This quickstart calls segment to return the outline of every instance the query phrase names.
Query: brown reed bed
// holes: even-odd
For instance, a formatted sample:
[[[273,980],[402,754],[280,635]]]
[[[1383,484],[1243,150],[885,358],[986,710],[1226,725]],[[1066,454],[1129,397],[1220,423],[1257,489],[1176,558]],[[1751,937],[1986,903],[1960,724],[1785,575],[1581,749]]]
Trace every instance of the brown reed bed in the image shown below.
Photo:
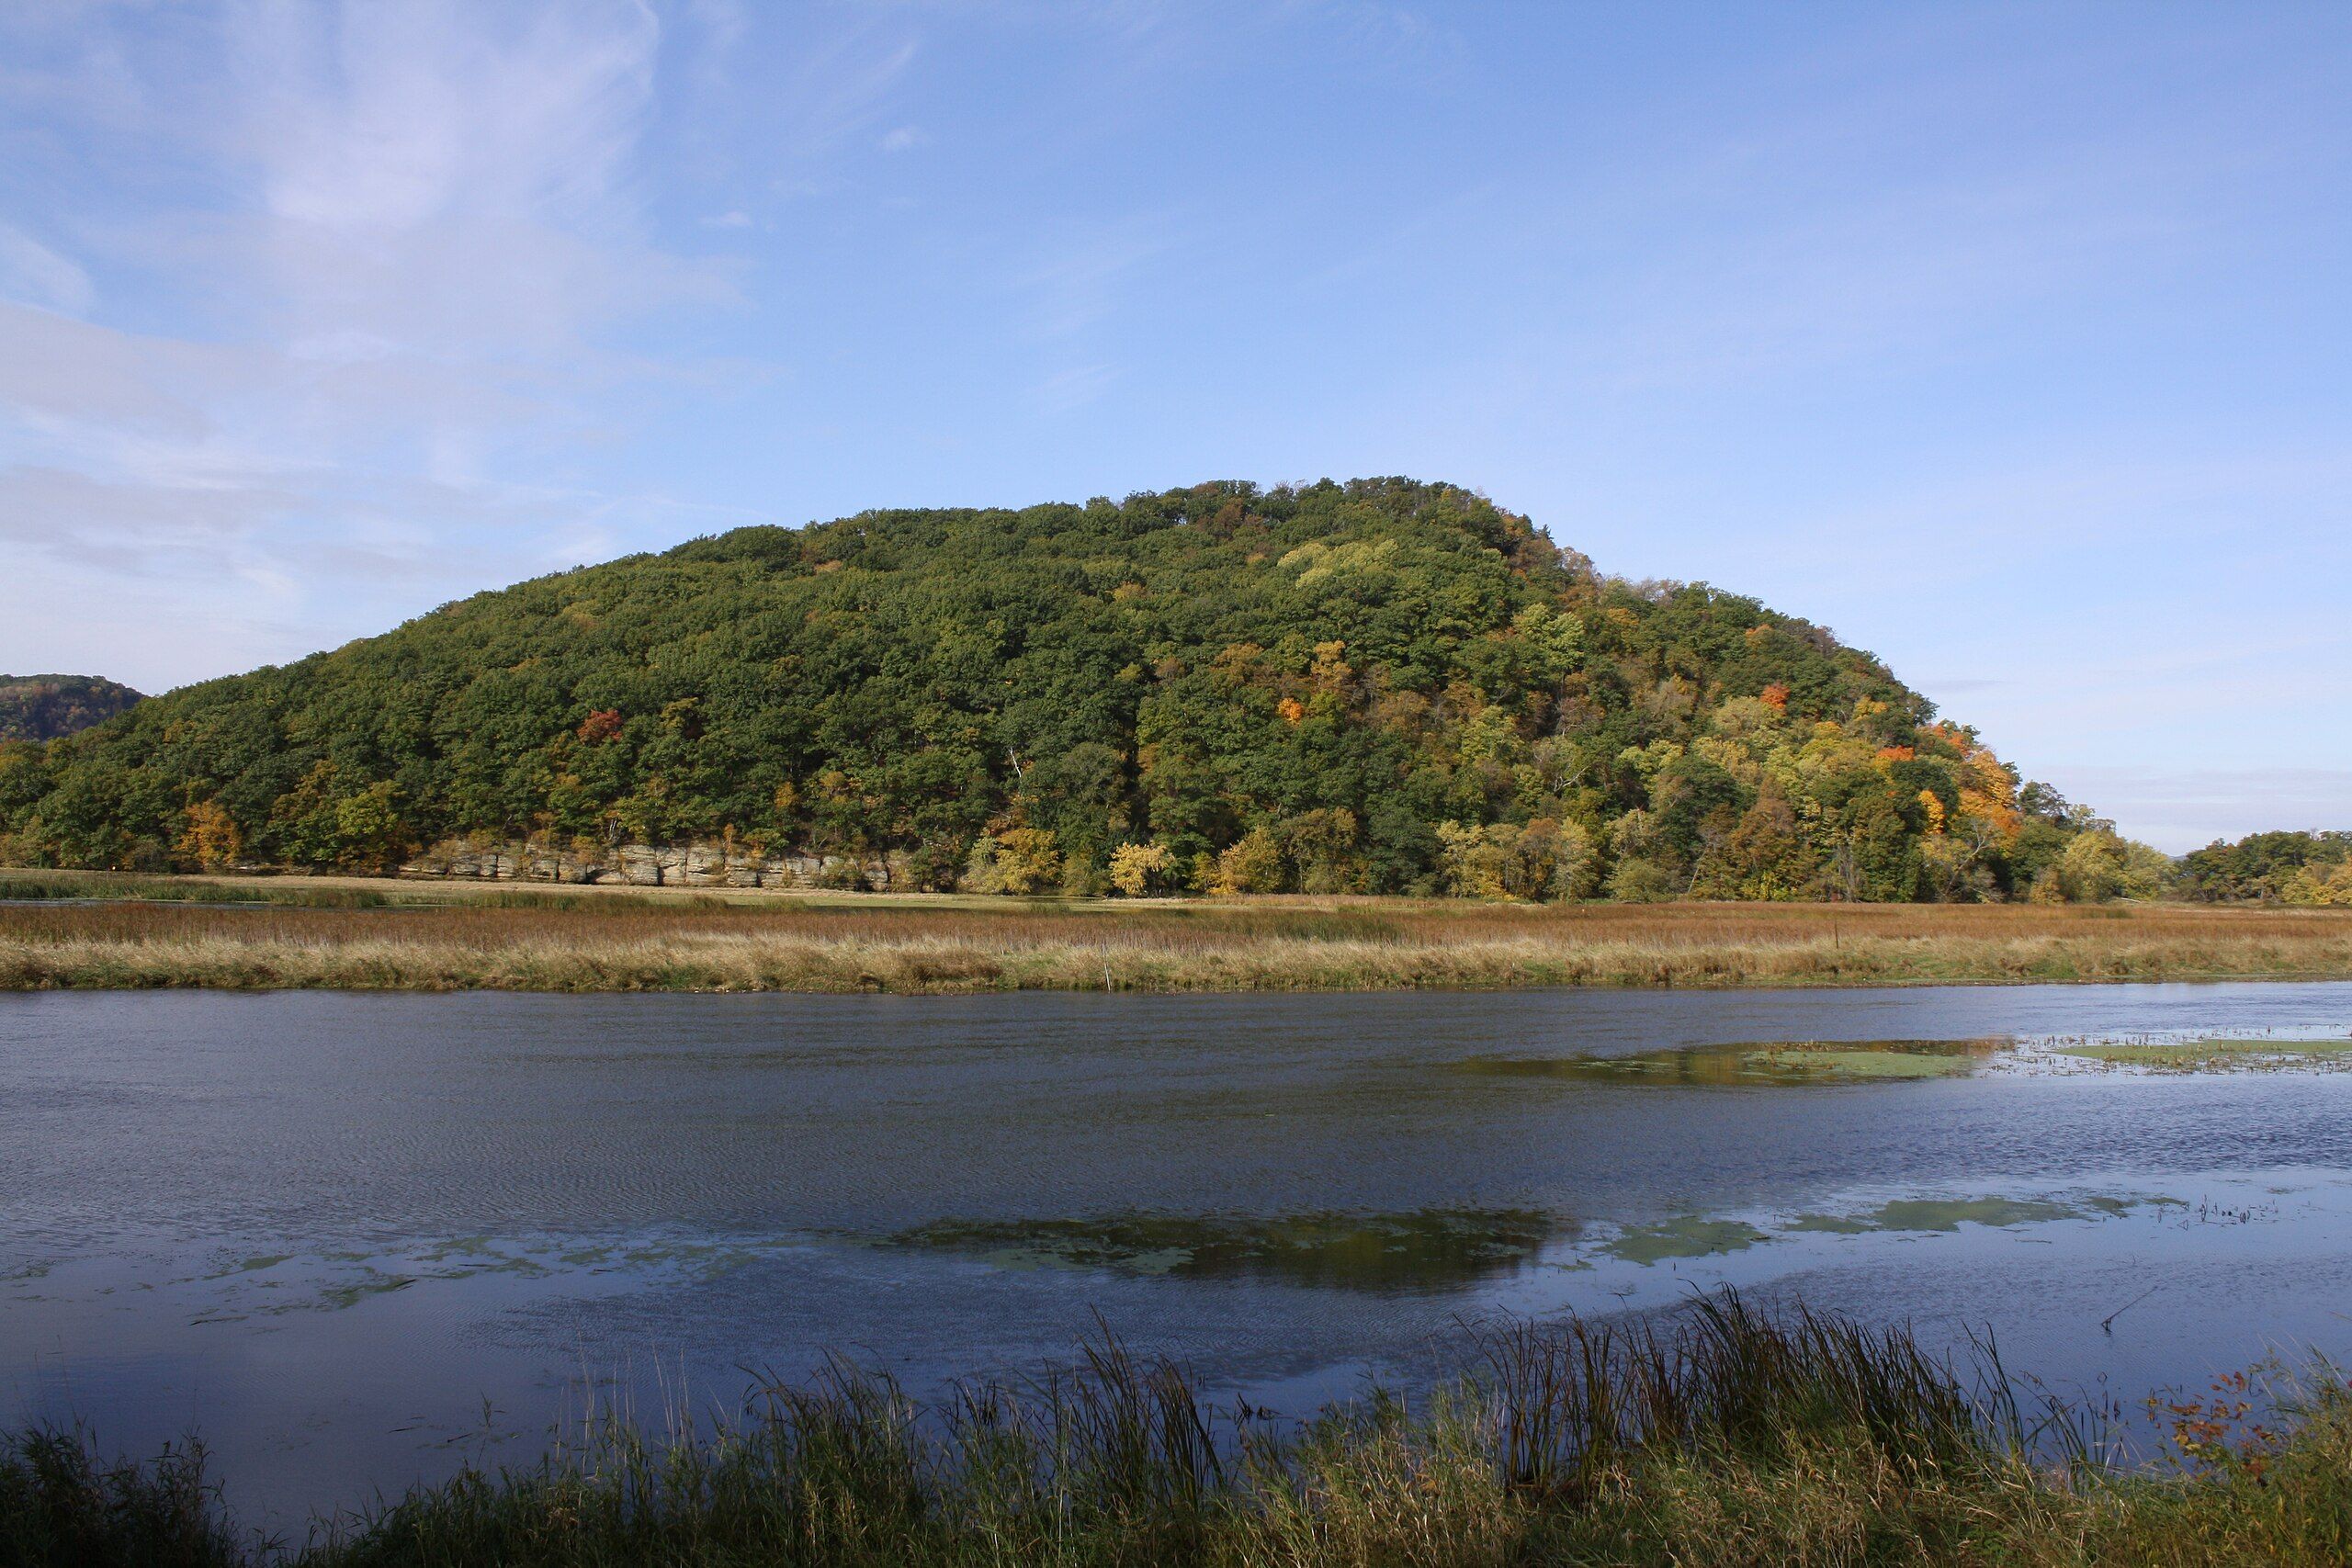
[[[0,988],[159,987],[957,992],[1044,988],[1206,991],[1628,986],[1710,987],[2352,977],[2352,911],[2237,909],[2171,905],[2097,907],[1690,904],[1522,907],[1394,899],[1268,899],[1129,904],[936,898],[924,900],[469,890],[389,885],[383,903],[353,908],[344,888],[317,890],[341,907],[309,907],[296,886],[262,884],[278,902],[39,902],[0,906]]]

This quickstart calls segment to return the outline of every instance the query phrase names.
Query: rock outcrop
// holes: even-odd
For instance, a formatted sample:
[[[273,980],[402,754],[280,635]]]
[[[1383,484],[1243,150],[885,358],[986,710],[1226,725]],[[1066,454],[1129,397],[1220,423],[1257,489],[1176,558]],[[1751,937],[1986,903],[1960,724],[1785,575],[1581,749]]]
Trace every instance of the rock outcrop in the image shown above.
[[[674,846],[628,842],[609,847],[562,847],[538,842],[449,840],[432,846],[398,866],[403,878],[475,880],[545,884],[624,884],[632,886],[718,888],[839,887],[880,890],[904,885],[904,868],[888,857],[860,862],[850,857],[805,853],[765,853],[726,843],[696,842]]]

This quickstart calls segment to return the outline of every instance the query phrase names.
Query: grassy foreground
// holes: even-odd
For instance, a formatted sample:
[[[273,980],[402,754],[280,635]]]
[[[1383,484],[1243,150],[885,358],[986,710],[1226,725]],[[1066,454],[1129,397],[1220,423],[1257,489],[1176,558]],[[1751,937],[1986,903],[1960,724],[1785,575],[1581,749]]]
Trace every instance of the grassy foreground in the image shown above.
[[[1045,988],[1207,991],[1570,986],[1811,986],[2107,980],[2352,977],[2352,911],[2148,906],[2074,907],[1713,904],[1512,906],[1389,899],[1263,898],[1185,902],[1036,901],[946,897],[731,895],[594,888],[541,891],[321,878],[149,878],[0,872],[0,989],[148,987],[956,992]]]
[[[970,1385],[943,1409],[919,1410],[886,1381],[842,1368],[811,1384],[763,1390],[737,1418],[655,1439],[616,1421],[595,1422],[535,1468],[464,1473],[354,1517],[318,1523],[305,1543],[262,1544],[225,1517],[190,1450],[148,1465],[107,1466],[73,1436],[23,1433],[0,1447],[0,1564],[232,1568],[275,1559],[317,1568],[405,1565],[770,1564],[1365,1565],[1932,1563],[2339,1564],[2352,1558],[2352,1390],[2332,1381],[2306,1390],[2277,1432],[2248,1426],[2239,1388],[2163,1407],[2186,1454],[2165,1469],[2125,1472],[2099,1462],[2061,1407],[2030,1422],[1992,1360],[1979,1360],[1973,1386],[1906,1335],[1800,1313],[1771,1319],[1726,1295],[1695,1303],[1665,1329],[1575,1323],[1485,1335],[1473,1373],[1418,1411],[1376,1395],[1293,1431],[1209,1405],[1178,1368],[1102,1345],[1073,1369],[1027,1385]]]

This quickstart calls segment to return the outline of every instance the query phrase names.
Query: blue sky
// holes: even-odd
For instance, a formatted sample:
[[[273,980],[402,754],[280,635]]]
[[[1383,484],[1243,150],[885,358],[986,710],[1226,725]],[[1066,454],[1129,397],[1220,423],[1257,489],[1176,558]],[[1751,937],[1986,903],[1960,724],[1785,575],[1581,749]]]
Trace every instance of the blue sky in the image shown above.
[[[1757,595],[1873,650],[2012,760],[2168,849],[2265,827],[2352,824],[2352,6],[2335,5],[88,5],[34,0],[0,14],[0,669],[93,671],[154,690],[335,645],[481,587],[754,521],[806,522],[879,505],[1027,503],[1197,482],[1401,473],[1476,486],[1623,576],[1702,580]]]

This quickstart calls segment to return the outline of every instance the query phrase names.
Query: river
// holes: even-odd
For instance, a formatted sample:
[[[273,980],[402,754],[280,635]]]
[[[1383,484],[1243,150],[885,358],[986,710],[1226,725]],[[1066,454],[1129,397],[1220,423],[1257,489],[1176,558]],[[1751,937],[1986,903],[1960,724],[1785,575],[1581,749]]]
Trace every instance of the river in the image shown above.
[[[2011,1367],[2068,1392],[2122,1403],[2260,1359],[2352,1351],[2352,1053],[2245,1056],[2227,1071],[2168,1072],[2071,1055],[2086,1043],[2225,1038],[2340,1044],[2352,1031],[2352,984],[2240,984],[1865,990],[1162,997],[1034,994],[952,998],[146,992],[0,996],[0,1417],[86,1420],[105,1446],[135,1453],[199,1432],[240,1510],[285,1523],[476,1461],[527,1461],[556,1420],[597,1396],[644,1413],[727,1404],[754,1374],[795,1376],[843,1351],[927,1393],[956,1374],[1024,1371],[1068,1353],[1099,1319],[1136,1347],[1183,1357],[1213,1384],[1297,1414],[1379,1379],[1408,1385],[1442,1364],[1460,1325],[1498,1314],[1641,1310],[1722,1282],[1916,1325],[1941,1344],[1991,1332]],[[1840,1052],[1765,1051],[1773,1042],[1903,1043]]]

